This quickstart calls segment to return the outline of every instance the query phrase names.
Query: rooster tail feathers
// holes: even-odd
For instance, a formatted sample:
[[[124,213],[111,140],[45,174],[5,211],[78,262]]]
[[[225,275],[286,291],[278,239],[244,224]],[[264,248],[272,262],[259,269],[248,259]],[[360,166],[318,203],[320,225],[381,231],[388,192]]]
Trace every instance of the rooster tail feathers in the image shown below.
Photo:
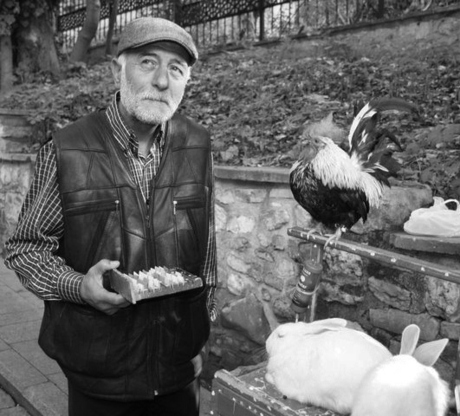
[[[378,99],[372,100],[368,103],[379,112],[389,111],[391,110],[395,110],[403,112],[413,113],[418,116],[419,114],[417,106],[402,99],[398,98],[382,98]]]
[[[367,132],[374,130],[377,123],[377,110],[371,106],[371,103],[367,103],[367,104],[363,106],[359,112],[355,117],[352,123],[348,137],[349,144],[349,148],[351,153],[356,152],[361,148],[366,146],[369,141]]]
[[[418,116],[418,110],[415,105],[399,98],[382,98],[372,100],[362,107],[354,119],[348,136],[349,146],[351,152],[355,151],[364,150],[370,145],[371,137],[376,127],[379,120],[379,115],[383,112],[393,110],[412,113]],[[387,133],[389,138],[394,141],[395,137]],[[400,146],[399,142],[395,142],[399,147]]]
[[[350,155],[358,160],[363,170],[374,176],[377,180],[386,183],[389,176],[394,176],[401,166],[391,156],[394,150],[389,145],[388,139],[395,144],[399,151],[403,150],[400,142],[394,134],[385,129],[377,129],[377,125],[382,112],[394,110],[418,114],[417,106],[398,98],[382,98],[373,100],[364,105],[354,119],[350,131],[348,138],[349,142],[349,151]]]
[[[403,150],[398,138],[391,133],[385,130],[383,130],[380,135],[376,138],[374,146],[368,154],[366,159],[362,161],[362,168],[365,170],[369,170],[372,175],[372,170],[381,174],[377,175],[373,175],[379,180],[383,177],[395,176],[401,167],[400,163],[392,157],[394,150],[391,146],[388,145],[386,138],[389,138],[396,146],[399,151]]]

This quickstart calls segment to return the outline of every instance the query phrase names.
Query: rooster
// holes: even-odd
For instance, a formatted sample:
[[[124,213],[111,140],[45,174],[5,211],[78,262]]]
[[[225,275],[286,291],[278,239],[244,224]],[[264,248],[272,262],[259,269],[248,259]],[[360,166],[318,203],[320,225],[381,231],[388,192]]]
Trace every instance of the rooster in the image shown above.
[[[343,232],[349,229],[361,219],[366,222],[370,207],[379,207],[385,185],[389,187],[389,177],[394,175],[398,167],[391,155],[393,151],[390,141],[401,151],[402,147],[398,139],[390,132],[384,129],[378,130],[377,127],[382,111],[395,110],[417,113],[417,107],[398,98],[384,98],[371,101],[364,106],[355,117],[352,123],[348,137],[348,143],[343,146],[338,146],[330,138],[322,136],[305,137],[305,147],[302,151],[299,158],[293,165],[290,171],[290,187],[295,200],[319,223],[311,232],[325,233],[325,228],[336,230],[327,240],[326,245],[338,241]]]

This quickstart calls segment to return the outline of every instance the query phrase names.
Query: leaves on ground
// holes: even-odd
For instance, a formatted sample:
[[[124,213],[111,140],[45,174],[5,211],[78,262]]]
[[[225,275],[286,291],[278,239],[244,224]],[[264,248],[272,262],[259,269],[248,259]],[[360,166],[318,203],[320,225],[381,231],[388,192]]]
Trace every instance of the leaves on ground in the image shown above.
[[[299,136],[304,127],[319,121],[333,112],[338,131],[347,132],[353,117],[353,102],[384,96],[401,97],[417,105],[421,111],[418,119],[406,114],[390,114],[384,118],[385,125],[400,138],[406,149],[399,155],[404,165],[403,173],[404,179],[417,180],[430,185],[437,195],[460,198],[460,129],[454,127],[460,123],[460,72],[459,57],[446,48],[407,48],[403,51],[395,51],[390,48],[359,54],[343,43],[331,41],[306,44],[294,41],[285,41],[276,45],[249,48],[206,55],[193,69],[181,110],[211,130],[216,163],[229,165],[290,167],[300,150]],[[0,102],[0,107],[27,109],[33,110],[30,120],[34,123],[45,121],[50,132],[89,112],[107,105],[116,89],[107,62],[87,68],[83,66],[68,66],[65,78],[56,85],[45,80],[16,87],[14,93]]]

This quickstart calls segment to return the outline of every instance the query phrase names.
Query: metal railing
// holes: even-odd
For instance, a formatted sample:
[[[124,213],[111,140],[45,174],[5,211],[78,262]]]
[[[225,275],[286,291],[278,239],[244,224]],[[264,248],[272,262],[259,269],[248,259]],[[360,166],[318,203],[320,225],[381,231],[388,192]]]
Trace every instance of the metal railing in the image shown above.
[[[397,18],[412,12],[416,12],[447,7],[455,4],[460,5],[460,0],[213,0],[120,0],[114,35],[115,39],[126,24],[133,19],[142,16],[159,16],[175,21],[187,29],[201,48],[216,47],[214,46],[274,39],[304,33],[312,33],[329,28],[377,20]],[[86,0],[62,0],[59,7],[58,20],[58,30],[63,51],[69,51],[73,46],[85,19]],[[93,44],[104,44],[108,27],[111,0],[102,0],[100,24]]]

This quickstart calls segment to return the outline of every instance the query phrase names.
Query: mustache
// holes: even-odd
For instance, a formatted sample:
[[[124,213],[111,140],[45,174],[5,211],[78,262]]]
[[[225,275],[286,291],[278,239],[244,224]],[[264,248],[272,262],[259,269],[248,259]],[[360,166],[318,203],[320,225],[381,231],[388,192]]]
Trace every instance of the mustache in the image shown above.
[[[142,100],[146,99],[147,100],[157,101],[162,102],[168,105],[169,106],[171,106],[171,101],[168,97],[162,96],[158,94],[152,93],[141,93],[143,94],[139,94],[138,98]]]

